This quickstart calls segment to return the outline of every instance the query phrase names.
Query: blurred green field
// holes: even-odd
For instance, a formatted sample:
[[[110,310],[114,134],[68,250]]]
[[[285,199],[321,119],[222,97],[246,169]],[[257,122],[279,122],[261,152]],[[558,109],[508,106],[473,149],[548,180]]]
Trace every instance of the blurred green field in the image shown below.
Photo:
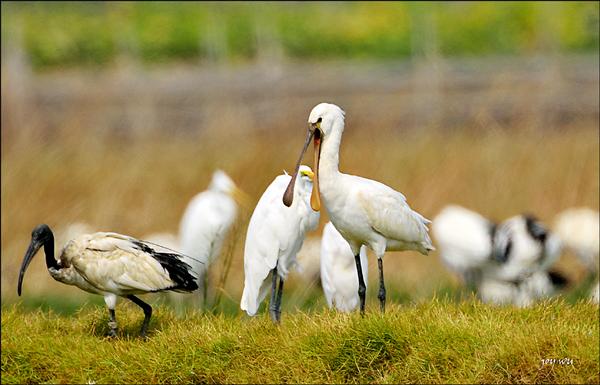
[[[240,63],[263,58],[316,59],[395,59],[439,54],[443,56],[526,55],[585,52],[598,52],[599,4],[595,2],[357,2],[270,3],[110,2],[55,2],[48,4],[41,2],[15,3],[2,1],[2,32],[3,46],[6,42],[22,45],[33,66],[38,69],[85,65],[105,66],[123,56],[132,57],[144,63],[161,63],[180,60]]]

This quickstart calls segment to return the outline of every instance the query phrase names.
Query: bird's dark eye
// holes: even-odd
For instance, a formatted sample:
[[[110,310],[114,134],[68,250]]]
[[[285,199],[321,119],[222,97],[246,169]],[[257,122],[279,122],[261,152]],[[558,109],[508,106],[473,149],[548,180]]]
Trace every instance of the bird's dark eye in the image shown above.
[[[318,118],[317,123],[321,123],[322,121],[322,117],[319,117],[319,120]]]

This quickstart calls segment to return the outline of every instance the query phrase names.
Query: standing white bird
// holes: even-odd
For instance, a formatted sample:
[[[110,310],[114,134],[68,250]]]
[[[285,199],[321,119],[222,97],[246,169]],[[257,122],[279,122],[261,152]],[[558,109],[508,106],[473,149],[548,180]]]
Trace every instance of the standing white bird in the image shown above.
[[[586,267],[591,278],[598,274],[599,267],[600,237],[599,212],[589,208],[571,208],[560,213],[555,219],[554,226],[554,230],[561,239],[566,248],[572,250]],[[598,303],[600,296],[600,285],[598,282],[592,289],[590,295],[593,302]]]
[[[212,180],[207,190],[200,193],[193,198],[188,205],[181,220],[179,229],[180,247],[183,254],[192,257],[186,260],[192,267],[199,278],[198,284],[202,289],[203,302],[206,306],[208,283],[207,269],[220,255],[224,240],[236,218],[238,209],[237,203],[247,204],[248,200],[246,194],[242,192],[225,172],[218,170],[213,173]]]
[[[117,296],[125,297],[142,308],[145,316],[141,330],[141,336],[145,337],[152,311],[152,307],[134,295],[168,290],[186,292],[191,292],[198,288],[194,274],[190,266],[183,261],[183,256],[171,250],[164,250],[159,246],[117,233],[103,232],[78,236],[67,243],[63,249],[58,261],[54,258],[54,236],[47,224],[37,225],[32,232],[32,239],[21,266],[17,291],[20,297],[25,271],[39,249],[44,246],[47,268],[51,276],[56,280],[63,283],[76,286],[85,291],[103,296],[110,313],[109,336],[116,336],[117,325],[115,315]]]
[[[309,201],[312,187],[313,173],[309,167],[303,166],[299,169],[300,177],[295,182],[296,187],[294,203],[288,208],[282,204],[281,197],[291,178],[288,174],[277,176],[267,188],[260,199],[250,219],[245,243],[244,258],[244,269],[245,277],[244,288],[240,307],[250,315],[255,315],[260,304],[264,299],[268,291],[269,283],[266,279],[269,273],[272,273],[270,312],[271,317],[275,322],[279,322],[283,284],[290,269],[297,264],[296,255],[302,246],[306,232],[317,227],[319,219],[319,213],[311,210]],[[280,282],[276,294],[277,278]]]
[[[353,310],[361,303],[358,294],[358,281],[356,277],[356,270],[354,256],[347,241],[340,234],[330,221],[324,226],[321,244],[321,281],[324,293],[329,307],[334,307],[343,312],[349,312]],[[360,249],[360,255],[363,279],[366,288],[368,279],[368,268],[367,253],[364,244]]]
[[[320,197],[321,193],[331,221],[350,246],[355,259],[359,284],[358,292],[360,300],[360,311],[364,313],[366,286],[362,276],[362,268],[359,252],[361,245],[367,245],[378,257],[379,279],[380,286],[378,295],[381,311],[384,311],[386,296],[383,271],[383,257],[386,251],[415,250],[425,255],[434,248],[429,237],[427,225],[431,222],[409,207],[404,195],[379,182],[352,175],[344,174],[339,171],[339,150],[344,127],[344,111],[334,104],[322,103],[314,107],[308,118],[309,127],[306,141],[297,164],[296,171],[312,137],[314,137],[315,170],[314,187],[310,206],[316,211],[320,210]],[[287,207],[293,204],[295,172],[282,200]]]

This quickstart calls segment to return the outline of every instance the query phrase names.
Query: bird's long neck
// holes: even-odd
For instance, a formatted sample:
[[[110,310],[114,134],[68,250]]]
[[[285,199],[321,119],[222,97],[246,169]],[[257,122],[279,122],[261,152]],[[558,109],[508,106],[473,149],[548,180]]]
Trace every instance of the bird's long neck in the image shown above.
[[[325,178],[325,180],[333,178],[339,174],[339,151],[343,130],[343,120],[335,120],[333,124],[333,128],[328,135],[324,137],[321,149],[321,153],[319,165],[319,176]]]
[[[50,269],[50,268],[59,269],[60,267],[57,261],[54,256],[54,237],[52,232],[50,231],[49,235],[48,235],[46,240],[44,243],[44,249],[46,261],[47,268]]]

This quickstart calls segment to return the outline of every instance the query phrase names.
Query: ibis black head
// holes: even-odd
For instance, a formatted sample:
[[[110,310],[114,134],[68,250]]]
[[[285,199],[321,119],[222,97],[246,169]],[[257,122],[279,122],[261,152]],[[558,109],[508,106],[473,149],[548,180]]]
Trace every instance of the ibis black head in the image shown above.
[[[21,294],[22,283],[24,276],[24,274],[28,266],[40,248],[44,246],[45,248],[47,268],[59,266],[54,258],[54,237],[52,232],[48,225],[44,224],[40,224],[33,229],[31,236],[31,242],[26,252],[20,269],[17,290],[19,297]]]

